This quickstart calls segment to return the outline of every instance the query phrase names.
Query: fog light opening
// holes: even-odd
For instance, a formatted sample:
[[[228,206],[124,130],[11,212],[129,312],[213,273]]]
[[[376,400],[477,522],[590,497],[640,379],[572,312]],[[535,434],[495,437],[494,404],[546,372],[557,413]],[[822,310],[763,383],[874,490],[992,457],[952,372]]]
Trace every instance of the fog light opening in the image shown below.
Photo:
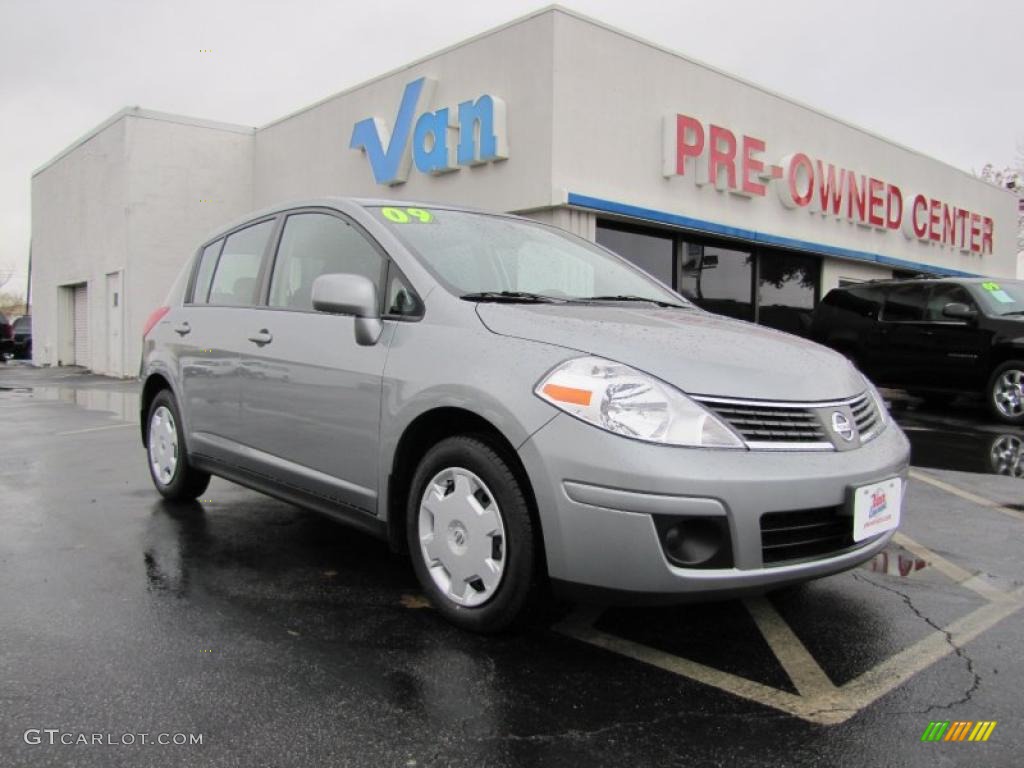
[[[728,567],[732,565],[728,528],[725,518],[692,517],[686,518],[661,516],[656,522],[666,557],[674,564],[683,567]]]

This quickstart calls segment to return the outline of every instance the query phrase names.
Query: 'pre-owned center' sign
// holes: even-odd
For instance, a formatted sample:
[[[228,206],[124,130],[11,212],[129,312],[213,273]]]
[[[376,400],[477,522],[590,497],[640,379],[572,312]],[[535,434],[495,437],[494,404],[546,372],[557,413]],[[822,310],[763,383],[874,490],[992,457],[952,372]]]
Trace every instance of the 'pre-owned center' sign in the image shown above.
[[[664,177],[691,176],[697,185],[710,185],[718,190],[748,197],[764,197],[772,187],[784,206],[847,220],[858,225],[883,230],[902,230],[906,237],[973,254],[991,254],[993,246],[993,218],[923,194],[906,194],[897,184],[848,169],[801,152],[787,154],[775,165],[764,160],[766,142],[753,136],[739,135],[722,126],[704,123],[689,115],[673,114],[664,118]]]

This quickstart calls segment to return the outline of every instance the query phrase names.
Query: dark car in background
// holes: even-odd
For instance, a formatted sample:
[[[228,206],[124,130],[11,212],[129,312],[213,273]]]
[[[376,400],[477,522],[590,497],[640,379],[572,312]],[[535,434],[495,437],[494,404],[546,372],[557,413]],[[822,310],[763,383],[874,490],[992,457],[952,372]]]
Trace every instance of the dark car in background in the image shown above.
[[[845,354],[878,385],[900,388],[936,404],[948,402],[960,394],[982,394],[994,416],[1007,423],[1024,426],[1024,281],[978,278],[946,278],[874,281],[830,290],[815,311],[810,332],[813,339]]]
[[[7,316],[0,312],[0,362],[6,362],[6,358],[13,353],[13,326]]]
[[[15,358],[24,359],[31,359],[32,353],[32,324],[30,315],[24,315],[14,320],[12,327],[12,353]]]

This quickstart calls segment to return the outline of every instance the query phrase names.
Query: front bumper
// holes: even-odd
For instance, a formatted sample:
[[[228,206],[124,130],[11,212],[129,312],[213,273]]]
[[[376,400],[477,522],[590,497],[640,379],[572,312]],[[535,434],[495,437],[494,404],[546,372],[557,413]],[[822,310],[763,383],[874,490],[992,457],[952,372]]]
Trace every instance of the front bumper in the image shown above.
[[[856,450],[845,452],[780,452],[681,448],[644,443],[611,434],[560,413],[518,449],[537,499],[550,578],[558,585],[577,587],[576,591],[682,599],[730,596],[812,579],[852,568],[885,547],[891,537],[890,532],[833,555],[765,567],[762,556],[761,514],[844,506],[851,488],[898,476],[906,478],[910,446],[901,431],[892,423],[877,437]],[[666,556],[652,515],[725,516],[731,541],[733,567],[704,569],[676,566]]]

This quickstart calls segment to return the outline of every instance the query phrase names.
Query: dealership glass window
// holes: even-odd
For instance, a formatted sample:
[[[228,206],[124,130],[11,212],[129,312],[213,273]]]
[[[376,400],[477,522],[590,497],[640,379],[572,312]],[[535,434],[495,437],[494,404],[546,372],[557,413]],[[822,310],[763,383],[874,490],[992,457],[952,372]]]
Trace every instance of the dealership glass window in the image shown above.
[[[288,216],[277,252],[271,284],[269,306],[312,311],[312,283],[322,274],[348,273],[367,277],[380,289],[383,257],[361,232],[346,221],[336,216],[320,213],[301,213]]]
[[[271,219],[238,231],[228,236],[217,264],[210,290],[209,303],[213,305],[232,306],[247,306],[255,303],[259,271],[264,251],[275,222]]]
[[[221,239],[207,246],[202,253],[193,293],[192,303],[201,304],[207,303],[212,275],[224,241]]]
[[[758,261],[758,323],[797,335],[807,335],[810,329],[811,317],[815,304],[819,282],[820,259],[809,255],[776,251],[760,250]]]
[[[683,241],[680,245],[681,256],[677,290],[708,311],[750,321],[754,320],[754,306],[752,294],[754,255],[751,251]]]
[[[673,257],[674,245],[672,236],[652,233],[643,233],[618,229],[599,223],[596,232],[596,239],[599,244],[615,252],[668,286],[673,286]]]

